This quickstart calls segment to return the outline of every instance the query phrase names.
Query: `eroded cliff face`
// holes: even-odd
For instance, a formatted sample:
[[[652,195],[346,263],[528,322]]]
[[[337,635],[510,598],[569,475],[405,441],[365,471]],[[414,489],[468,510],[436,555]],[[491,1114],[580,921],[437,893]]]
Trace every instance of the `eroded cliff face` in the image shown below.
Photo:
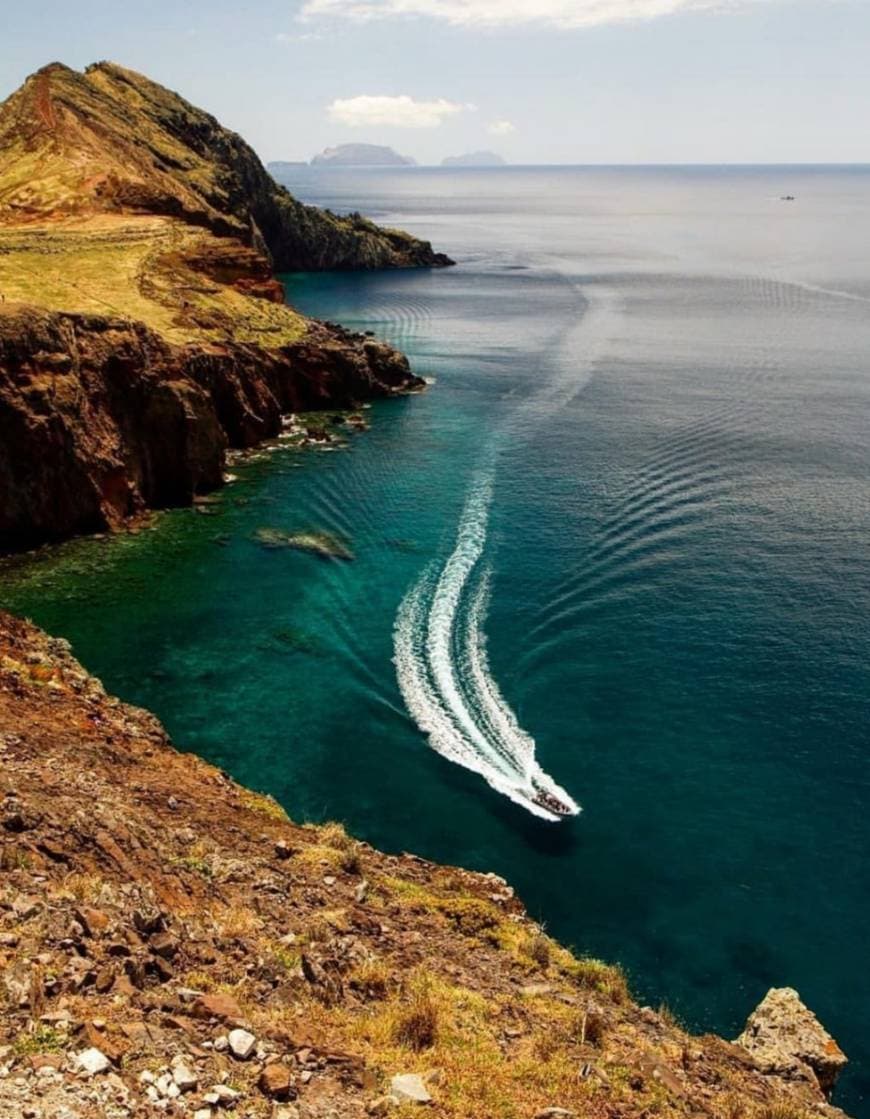
[[[339,826],[299,827],[272,800],[246,790],[202,760],[176,752],[156,718],[113,699],[73,660],[68,645],[0,612],[0,1113],[6,1119],[98,1119],[187,1114],[216,1119],[226,1112],[255,1119],[347,1119],[416,1112],[448,1119],[799,1119],[841,1116],[825,1099],[840,1052],[791,991],[770,996],[748,1025],[744,1045],[687,1034],[669,1016],[636,1004],[619,969],[568,953],[531,921],[505,881],[405,856],[387,856],[352,838]]]
[[[349,408],[361,400],[387,396],[419,386],[404,357],[383,342],[311,322],[298,339],[273,350],[228,340],[172,345],[142,323],[4,304],[0,309],[0,548],[7,551],[74,534],[116,528],[146,508],[188,504],[196,494],[221,486],[227,448],[247,448],[280,432],[282,413],[321,408]]]

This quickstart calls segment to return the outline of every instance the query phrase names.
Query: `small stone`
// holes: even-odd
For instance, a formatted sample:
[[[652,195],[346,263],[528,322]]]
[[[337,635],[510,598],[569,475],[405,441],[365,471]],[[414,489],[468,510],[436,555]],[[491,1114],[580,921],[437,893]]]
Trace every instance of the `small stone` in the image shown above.
[[[367,1114],[374,1116],[381,1116],[386,1114],[390,1109],[396,1105],[396,1101],[391,1096],[383,1096],[372,1101],[367,1105],[366,1110]]]
[[[357,886],[354,895],[356,903],[362,904],[366,900],[368,893],[368,883],[364,878]]]
[[[323,880],[324,884],[329,887],[333,886],[336,882],[336,876],[326,875]]]
[[[225,1052],[229,1046],[228,1040],[226,1036],[220,1036],[214,1040],[213,1045],[214,1051],[220,1053]]]
[[[93,1076],[108,1071],[110,1064],[109,1058],[97,1048],[93,1047],[80,1052],[75,1059],[77,1067],[83,1071],[89,1076]]]
[[[268,1097],[281,1100],[295,1097],[295,1090],[289,1069],[281,1063],[274,1063],[266,1065],[259,1078],[259,1089]]]
[[[105,994],[110,991],[115,981],[115,969],[108,965],[98,970],[94,983],[94,987],[97,993]]]
[[[240,1093],[223,1084],[216,1084],[211,1087],[204,1098],[204,1102],[219,1106],[230,1107],[240,1098]]]
[[[19,921],[26,921],[30,919],[40,912],[42,908],[42,904],[39,899],[31,896],[22,895],[18,897],[13,901],[12,908],[14,914]]]
[[[83,928],[86,935],[92,937],[106,931],[109,925],[109,917],[102,911],[95,908],[82,906],[74,912],[76,919]]]
[[[211,1109],[208,1107],[196,1109],[193,1114],[193,1119],[211,1119],[212,1115]]]
[[[198,1084],[198,1079],[196,1075],[189,1067],[186,1063],[183,1058],[177,1058],[173,1060],[172,1076],[175,1083],[182,1093],[196,1090]]]
[[[256,1048],[256,1037],[248,1031],[243,1029],[234,1029],[228,1034],[227,1038],[230,1051],[234,1057],[241,1060],[245,1060],[249,1058]]]
[[[293,853],[292,847],[290,845],[287,841],[282,839],[276,842],[274,846],[274,850],[275,854],[278,859],[285,860],[291,857]]]
[[[576,1119],[576,1112],[558,1107],[550,1107],[542,1110],[536,1114],[535,1119]]]
[[[390,1095],[395,1102],[400,1103],[406,1102],[429,1103],[432,1099],[421,1076],[416,1074],[398,1074],[391,1079]]]
[[[150,947],[152,952],[165,959],[171,959],[176,955],[179,946],[176,938],[168,932],[164,931],[153,935],[150,939]]]
[[[170,810],[177,810],[179,806],[179,802],[175,796],[169,796],[167,803]]]
[[[202,1019],[215,1018],[222,1021],[231,1020],[239,1020],[244,1017],[237,1001],[230,995],[223,993],[200,994],[194,1001],[191,1008],[192,1016]]]

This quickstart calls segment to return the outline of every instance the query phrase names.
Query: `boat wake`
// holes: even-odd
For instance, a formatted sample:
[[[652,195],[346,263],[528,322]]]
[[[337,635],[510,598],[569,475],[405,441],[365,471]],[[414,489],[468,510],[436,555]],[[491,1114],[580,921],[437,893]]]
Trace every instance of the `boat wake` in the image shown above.
[[[490,574],[482,562],[493,490],[493,468],[483,470],[468,497],[459,525],[455,547],[440,572],[437,563],[429,566],[401,603],[395,626],[395,659],[399,685],[408,710],[435,750],[447,759],[481,775],[491,787],[540,818],[551,821],[580,812],[578,804],[541,769],[535,758],[535,741],[522,727],[500,692],[488,665],[484,625],[489,597]]]

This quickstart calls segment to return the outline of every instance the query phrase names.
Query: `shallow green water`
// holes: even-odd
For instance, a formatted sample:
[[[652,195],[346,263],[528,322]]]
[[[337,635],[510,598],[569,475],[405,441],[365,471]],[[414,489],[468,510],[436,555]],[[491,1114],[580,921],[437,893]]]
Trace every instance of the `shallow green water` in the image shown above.
[[[373,406],[372,429],[335,452],[279,450],[245,466],[209,512],[171,511],[139,537],[76,543],[47,558],[4,569],[2,602],[73,640],[78,655],[119,695],[157,711],[179,743],[279,797],[296,818],[338,818],[373,843],[505,874],[560,939],[626,964],[643,999],[665,1000],[693,1026],[733,1034],[769,985],[796,985],[855,1060],[839,1101],[858,1115],[866,1112],[870,980],[864,966],[868,896],[868,616],[870,270],[861,252],[870,224],[870,172],[859,170],[604,170],[303,174],[294,186],[308,200],[366,210],[430,236],[461,262],[450,272],[286,278],[290,298],[304,310],[387,336],[437,383],[425,395]],[[349,543],[353,563],[260,545],[260,529],[329,531]],[[521,791],[534,763],[542,781],[583,805],[583,814],[556,825],[533,817]]]

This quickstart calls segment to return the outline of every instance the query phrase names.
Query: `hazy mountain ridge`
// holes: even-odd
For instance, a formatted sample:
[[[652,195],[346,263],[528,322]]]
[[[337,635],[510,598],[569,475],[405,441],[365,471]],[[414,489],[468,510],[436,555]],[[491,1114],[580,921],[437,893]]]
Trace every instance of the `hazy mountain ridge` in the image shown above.
[[[311,159],[311,166],[327,165],[334,166],[415,166],[416,162],[413,158],[402,155],[389,146],[364,143],[347,143],[332,147],[328,147]]]

